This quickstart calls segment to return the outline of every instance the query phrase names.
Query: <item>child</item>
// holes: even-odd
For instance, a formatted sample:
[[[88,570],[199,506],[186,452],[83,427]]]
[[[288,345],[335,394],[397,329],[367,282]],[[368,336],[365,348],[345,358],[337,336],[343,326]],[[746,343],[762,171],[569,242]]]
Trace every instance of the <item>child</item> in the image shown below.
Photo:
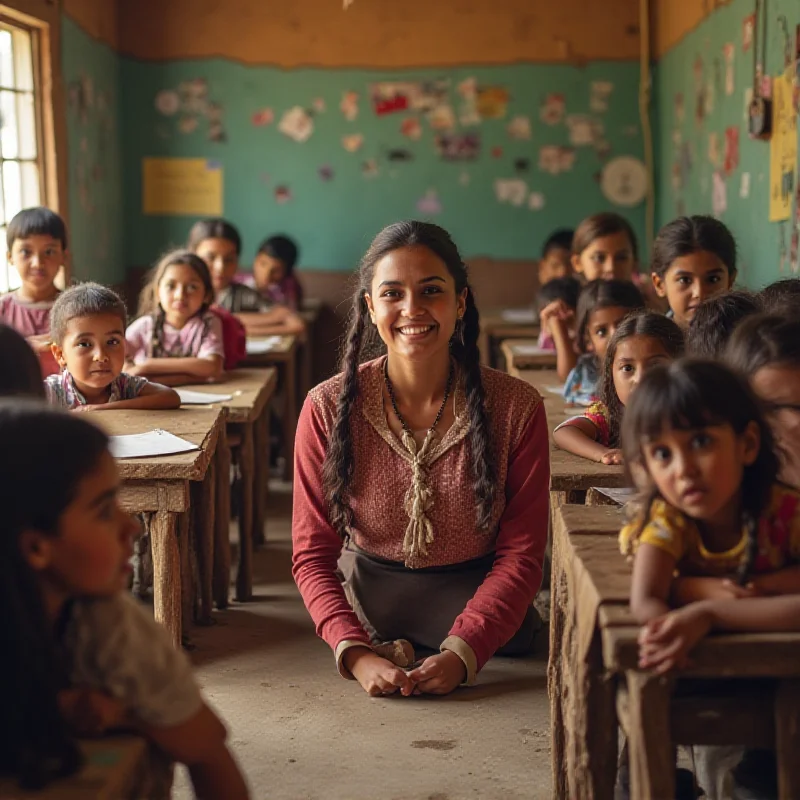
[[[118,504],[119,476],[104,433],[79,417],[48,409],[38,402],[17,400],[0,402],[0,479],[5,490],[0,562],[6,571],[0,584],[5,612],[1,620],[4,651],[0,673],[5,686],[14,688],[14,702],[3,706],[0,771],[33,786],[76,770],[80,760],[75,735],[98,735],[115,728],[139,731],[171,759],[187,764],[198,796],[210,798],[247,798],[243,777],[225,743],[226,729],[202,698],[185,655],[173,647],[163,629],[125,592],[129,576],[129,561],[137,526]]]
[[[603,366],[603,375],[601,387],[601,401],[589,406],[583,415],[569,419],[554,429],[553,440],[559,447],[582,457],[606,464],[622,464],[622,454],[619,448],[620,428],[624,410],[632,393],[647,370],[658,364],[670,361],[682,355],[684,345],[682,333],[675,323],[663,316],[652,312],[643,312],[630,315],[621,322],[607,348]]]
[[[65,261],[67,250],[67,236],[65,223],[59,215],[43,206],[20,211],[10,222],[7,229],[8,261],[16,267],[21,280],[21,287],[0,297],[0,321],[14,328],[23,335],[40,358],[43,376],[58,372],[58,367],[52,356],[51,350],[49,313],[53,303],[59,293],[55,281]]]
[[[140,297],[138,318],[129,327],[126,334],[129,365],[125,366],[128,374],[156,378],[163,384],[172,386],[190,383],[219,380],[223,372],[224,354],[222,322],[209,308],[215,296],[209,269],[203,260],[189,251],[180,250],[166,255],[152,272]]]
[[[25,396],[45,399],[45,394],[39,361],[31,348],[23,337],[12,328],[0,322],[0,396]]]
[[[679,217],[661,229],[654,243],[652,259],[652,281],[658,296],[666,299],[670,307],[670,314],[682,329],[686,329],[700,304],[704,301],[729,291],[736,278],[736,242],[728,229],[721,221],[709,216]]]
[[[273,306],[250,287],[233,281],[238,268],[241,251],[241,238],[235,227],[222,219],[208,219],[197,222],[191,229],[188,242],[188,249],[199,256],[210,268],[217,304],[237,317],[247,330],[248,335],[301,334],[306,329],[303,320],[294,312],[284,306]]]
[[[770,315],[785,316],[795,315],[800,309],[800,278],[787,278],[772,283],[759,292],[758,298],[763,312]]]
[[[635,234],[629,223],[622,217],[615,213],[605,212],[590,216],[582,221],[575,232],[572,244],[572,265],[575,272],[586,282],[601,279],[633,280],[636,273],[638,258],[637,242]]]
[[[564,329],[566,335],[574,339],[575,333],[575,314],[581,287],[580,281],[573,277],[565,277],[551,280],[540,289],[537,298],[540,315],[541,328],[538,344],[541,349],[555,351],[554,328],[558,326]]]
[[[63,372],[46,378],[45,387],[48,399],[52,404],[77,411],[111,409],[172,409],[180,407],[180,398],[173,389],[123,372],[125,361],[125,329],[127,317],[124,302],[111,290],[98,284],[87,282],[69,288],[57,298],[51,312],[51,333],[53,353]]]
[[[699,305],[688,327],[686,335],[686,353],[692,357],[716,360],[721,358],[729,339],[742,320],[759,312],[760,306],[756,296],[746,291],[731,291],[705,301]]]
[[[747,377],[752,388],[761,400],[775,437],[780,444],[780,455],[782,460],[781,479],[800,491],[800,318],[788,319],[776,316],[754,316],[741,324],[732,337],[725,354],[727,363]]]
[[[544,245],[538,267],[539,286],[542,287],[551,280],[570,276],[572,272],[571,260],[572,246],[574,231],[567,229],[559,229],[549,236]]]
[[[298,249],[296,243],[288,236],[278,235],[266,239],[260,246],[253,265],[253,277],[256,288],[263,298],[272,304],[285,306],[296,312],[302,307],[303,295],[302,287],[294,271],[298,258]]]
[[[644,299],[638,289],[631,282],[614,280],[607,281],[599,280],[589,283],[583,290],[579,298],[577,310],[577,334],[574,342],[581,354],[579,358],[572,340],[566,341],[558,325],[554,326],[559,335],[555,337],[557,353],[557,368],[560,379],[566,376],[564,395],[566,402],[588,404],[597,400],[596,394],[600,367],[610,340],[622,320],[631,310],[644,309]]]

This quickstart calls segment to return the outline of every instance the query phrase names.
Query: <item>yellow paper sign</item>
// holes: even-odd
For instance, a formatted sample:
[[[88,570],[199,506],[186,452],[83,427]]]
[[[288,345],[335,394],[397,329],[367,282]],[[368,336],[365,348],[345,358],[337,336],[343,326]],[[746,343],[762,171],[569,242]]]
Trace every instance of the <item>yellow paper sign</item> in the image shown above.
[[[797,167],[797,119],[794,112],[792,95],[793,91],[791,80],[784,74],[773,78],[773,111],[772,134],[770,148],[770,221],[781,221],[790,219],[793,193],[793,183]]]
[[[223,212],[223,171],[220,162],[206,159],[178,158],[144,158],[143,163],[143,210],[146,215],[158,215],[221,216]]]

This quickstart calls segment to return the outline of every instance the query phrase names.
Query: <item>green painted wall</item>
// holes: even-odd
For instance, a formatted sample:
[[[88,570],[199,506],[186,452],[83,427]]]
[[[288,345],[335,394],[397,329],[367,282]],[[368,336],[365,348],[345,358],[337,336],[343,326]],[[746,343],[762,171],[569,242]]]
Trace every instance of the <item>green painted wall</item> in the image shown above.
[[[594,115],[603,122],[612,155],[642,155],[637,106],[638,64],[592,62],[584,68],[538,65],[380,72],[357,70],[292,70],[243,66],[224,60],[143,63],[121,58],[122,111],[121,126],[124,160],[126,260],[129,265],[147,265],[168,245],[182,243],[195,218],[142,215],[141,160],[149,156],[203,157],[219,162],[224,170],[224,214],[241,228],[247,265],[262,237],[283,230],[300,241],[304,266],[334,270],[354,267],[374,234],[387,223],[404,218],[430,216],[416,207],[426,192],[435,191],[442,211],[429,217],[449,229],[464,254],[512,258],[537,258],[543,240],[556,227],[575,224],[588,214],[612,207],[604,198],[595,177],[603,163],[593,147],[578,147],[573,170],[555,176],[539,170],[539,149],[544,145],[568,145],[569,133],[564,123],[550,127],[540,120],[540,105],[548,92],[565,94],[567,114],[590,114],[590,88],[592,81],[609,81],[614,84],[607,111]],[[456,87],[471,76],[481,85],[508,87],[511,97],[505,119],[484,121],[475,128],[456,128],[482,135],[480,158],[470,163],[447,163],[437,156],[431,127],[423,117],[421,139],[412,142],[399,132],[404,113],[376,116],[369,100],[369,85],[377,81],[448,80],[450,101],[457,116],[462,103]],[[222,105],[226,142],[209,141],[209,120],[201,114],[194,132],[181,133],[181,112],[169,117],[156,110],[156,94],[195,79],[207,80],[209,101]],[[327,110],[314,116],[314,131],[306,143],[297,143],[277,130],[282,113],[296,105],[310,109],[319,97]],[[543,193],[546,205],[540,210],[497,202],[495,179],[523,178],[531,191]],[[509,137],[506,125],[519,114],[531,118],[532,139],[520,142]],[[348,122],[340,110],[342,95],[349,90],[359,93],[358,119]],[[275,112],[275,122],[262,128],[252,123],[253,113],[267,106]],[[344,151],[342,136],[363,133],[364,145],[357,154]],[[406,148],[414,159],[408,162],[389,162],[388,152]],[[643,206],[627,214],[639,234],[643,234]],[[276,203],[275,187],[288,185],[292,196],[288,203]],[[368,158],[377,161],[377,176],[364,176],[361,167]],[[530,160],[529,172],[517,176],[513,162],[522,157]],[[331,167],[334,178],[326,183],[318,175],[321,167]],[[182,125],[193,126],[190,113]],[[491,154],[499,146],[503,155]]]
[[[68,17],[62,16],[63,70],[67,93],[68,151],[70,234],[74,278],[80,280],[91,279],[111,284],[124,282],[128,263],[124,250],[122,155],[120,143],[118,107],[120,99],[120,59],[110,47],[91,38]]]
[[[712,199],[715,170],[724,173],[725,131],[732,126],[739,129],[739,164],[724,175],[727,193],[727,209],[718,215],[735,233],[740,249],[742,271],[739,281],[755,289],[780,277],[781,240],[788,253],[791,236],[791,223],[769,223],[769,142],[749,139],[745,120],[745,90],[752,86],[753,49],[743,52],[743,20],[754,11],[753,0],[733,0],[730,4],[716,11],[660,60],[655,72],[654,91],[657,125],[656,150],[656,181],[659,224],[665,223],[680,213],[711,213],[714,206]],[[783,70],[784,37],[778,22],[779,15],[786,15],[793,48],[796,24],[800,23],[800,6],[796,0],[768,0],[767,73],[774,75]],[[695,119],[699,86],[714,93],[712,107],[701,123]],[[734,92],[726,94],[726,61],[723,49],[728,42],[734,46]],[[749,198],[740,197],[743,173],[750,174]],[[720,166],[712,165],[713,135],[718,139]],[[681,121],[676,106],[676,98],[683,96],[684,115]],[[695,77],[695,62],[702,65],[699,82]]]

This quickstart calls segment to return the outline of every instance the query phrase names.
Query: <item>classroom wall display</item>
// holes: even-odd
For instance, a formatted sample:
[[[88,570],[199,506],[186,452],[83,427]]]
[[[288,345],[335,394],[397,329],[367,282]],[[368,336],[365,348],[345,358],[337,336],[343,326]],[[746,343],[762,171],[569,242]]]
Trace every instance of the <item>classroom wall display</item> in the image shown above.
[[[797,130],[786,130],[776,141],[754,140],[748,135],[747,110],[753,95],[754,48],[761,49],[762,29],[757,30],[758,43],[754,38],[753,0],[732,0],[709,15],[658,61],[654,74],[657,216],[660,225],[680,214],[715,213],[736,232],[740,253],[740,282],[755,288],[798,270],[797,257],[792,258],[792,244],[797,238]],[[766,74],[764,89],[774,91],[776,76],[787,75],[777,83],[782,101],[789,82],[789,94],[798,99],[796,66],[794,62],[796,25],[800,24],[800,8],[795,0],[768,0],[767,7]],[[771,162],[778,176],[771,181]],[[788,55],[790,69],[785,72]]]
[[[628,217],[639,235],[643,235],[644,205],[614,203],[601,190],[604,163],[620,155],[642,159],[642,144],[638,129],[638,64],[631,62],[590,62],[582,67],[540,64],[384,71],[333,69],[283,69],[237,64],[223,58],[147,63],[121,57],[123,98],[121,125],[124,162],[126,257],[130,266],[147,266],[169,245],[182,243],[197,217],[143,214],[142,163],[145,158],[209,159],[220,165],[224,179],[224,214],[240,228],[244,239],[243,264],[249,265],[259,240],[281,230],[300,241],[304,266],[335,270],[352,269],[377,231],[390,222],[415,217],[429,218],[448,229],[466,256],[534,259],[553,228],[575,225],[585,216],[600,210],[618,210]],[[202,103],[196,112],[200,123],[190,132],[179,128],[181,87],[196,86],[205,102],[219,103],[226,138],[216,141],[210,137]]]

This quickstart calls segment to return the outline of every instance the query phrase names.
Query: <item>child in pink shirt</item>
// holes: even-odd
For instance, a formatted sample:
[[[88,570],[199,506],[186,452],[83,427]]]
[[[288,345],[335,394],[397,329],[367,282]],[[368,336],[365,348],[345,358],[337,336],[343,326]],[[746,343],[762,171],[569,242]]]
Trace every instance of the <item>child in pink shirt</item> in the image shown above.
[[[44,377],[59,371],[50,349],[50,310],[59,292],[54,282],[64,263],[67,247],[66,225],[59,215],[43,206],[20,211],[10,222],[7,230],[8,260],[18,271],[21,281],[20,289],[0,296],[0,321],[12,327],[25,337],[30,345],[39,356]]]

